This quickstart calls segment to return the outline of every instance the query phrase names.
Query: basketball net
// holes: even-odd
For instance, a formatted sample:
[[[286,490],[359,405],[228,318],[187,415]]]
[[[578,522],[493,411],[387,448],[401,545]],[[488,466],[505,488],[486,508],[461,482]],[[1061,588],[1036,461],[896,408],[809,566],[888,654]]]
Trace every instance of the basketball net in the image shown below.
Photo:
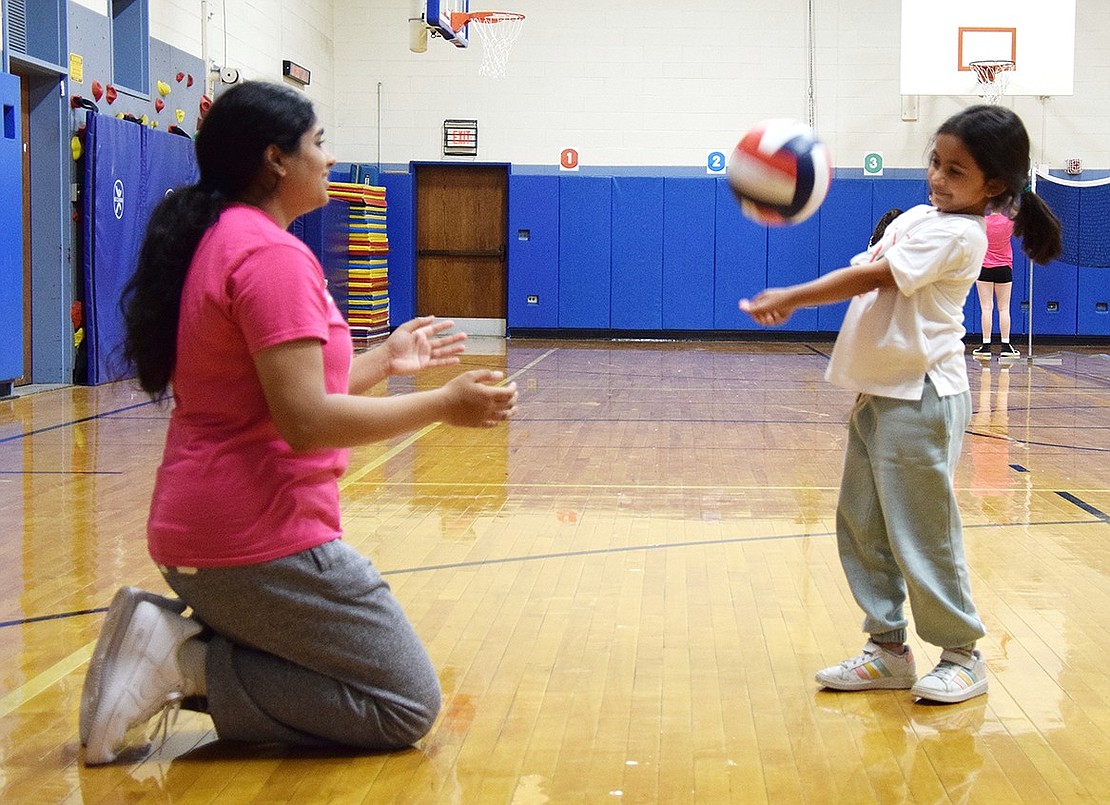
[[[1014,61],[1002,60],[993,60],[991,61],[978,61],[970,62],[969,66],[975,73],[980,89],[980,97],[988,104],[998,104],[1007,87],[1015,66]]]
[[[509,52],[521,31],[525,15],[513,12],[493,11],[481,11],[452,16],[452,24],[457,31],[468,22],[482,45],[483,57],[479,70],[480,75],[497,78],[504,76]]]

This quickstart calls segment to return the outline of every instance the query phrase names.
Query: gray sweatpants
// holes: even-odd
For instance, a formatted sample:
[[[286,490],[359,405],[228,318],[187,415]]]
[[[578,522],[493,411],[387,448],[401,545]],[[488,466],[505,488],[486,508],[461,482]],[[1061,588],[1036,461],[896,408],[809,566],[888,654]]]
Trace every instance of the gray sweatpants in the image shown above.
[[[903,604],[908,594],[918,634],[929,643],[945,648],[969,646],[986,633],[971,598],[960,515],[952,482],[971,412],[970,392],[940,398],[928,378],[921,401],[910,401],[860,394],[852,412],[837,511],[837,534],[841,561],[852,593],[865,614],[863,629],[879,642],[905,641],[907,622]]]
[[[212,630],[206,666],[208,708],[220,739],[320,746],[338,745],[382,751],[409,746],[429,731],[441,707],[441,691],[428,655],[386,583],[371,563],[339,539],[295,555],[255,565],[197,570],[168,568],[163,572],[170,587],[193,609],[195,617]]]

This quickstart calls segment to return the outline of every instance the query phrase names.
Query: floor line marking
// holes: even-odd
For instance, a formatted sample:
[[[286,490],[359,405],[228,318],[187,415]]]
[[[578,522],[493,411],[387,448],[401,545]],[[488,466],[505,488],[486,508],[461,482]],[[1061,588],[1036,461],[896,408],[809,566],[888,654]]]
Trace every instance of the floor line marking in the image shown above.
[[[363,478],[371,472],[406,450],[416,442],[440,426],[442,422],[435,422],[410,435],[399,443],[355,470],[349,471],[339,483],[339,490],[343,491]],[[550,349],[509,376],[504,378],[496,385],[503,386],[515,380],[556,351],[555,349]]]
[[[1055,491],[1057,495],[1075,505],[1079,508],[1106,523],[1110,523],[1110,516],[1101,510],[1077,497],[1071,493],[1063,491]]]
[[[95,641],[82,647],[30,679],[0,699],[0,718],[5,717],[39,694],[53,686],[88,661],[92,654],[95,645]]]
[[[104,418],[143,407],[153,405],[154,401],[148,401],[100,413],[37,429],[0,438],[0,444],[20,440],[30,436],[37,435],[59,429],[70,427],[99,419]]]
[[[94,640],[69,655],[0,698],[0,718],[3,718],[44,691],[55,685],[88,661],[94,650],[96,641]],[[388,460],[437,427],[441,423],[435,423],[422,429],[356,472],[347,483],[340,485],[343,488]],[[550,349],[496,385],[504,385],[516,379],[547,357],[554,353],[556,349]],[[96,418],[90,417],[78,422]],[[63,426],[54,426],[48,430]]]
[[[387,576],[453,569],[490,566],[526,562],[537,560],[557,559],[664,549],[731,545],[736,544],[836,537],[836,531],[822,531],[820,532],[741,536],[716,539],[704,539],[666,543],[649,543],[634,545],[574,550],[527,555],[521,555],[397,569],[382,573]],[[962,526],[965,531],[993,528],[1020,527],[1048,527],[1060,525],[1094,525],[1100,523],[1099,519],[1085,521],[1064,521],[1029,523],[987,523]]]
[[[827,538],[835,536],[835,532],[826,531],[804,534],[762,535],[669,543],[656,543],[506,557],[437,565],[410,567],[383,572],[383,576],[401,575],[449,569],[490,566],[543,560],[677,548],[700,547],[755,542],[764,542],[797,539]],[[84,664],[91,656],[95,646],[94,640],[18,687],[0,699],[0,718],[4,717],[52,686]],[[965,525],[965,530],[1035,525],[1039,526],[1096,524],[1110,521],[1105,514],[1104,516],[1088,522],[1062,521],[1051,522]],[[1069,493],[1056,493],[1065,496]]]

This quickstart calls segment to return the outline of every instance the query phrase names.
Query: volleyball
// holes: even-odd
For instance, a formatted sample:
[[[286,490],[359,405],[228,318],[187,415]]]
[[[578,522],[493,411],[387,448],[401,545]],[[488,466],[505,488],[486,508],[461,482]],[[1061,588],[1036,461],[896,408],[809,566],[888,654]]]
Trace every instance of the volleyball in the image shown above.
[[[758,223],[768,225],[783,225],[799,223],[813,215],[825,199],[831,179],[831,163],[827,149],[810,127],[800,122],[787,119],[775,119],[762,122],[750,130],[736,145],[728,162],[726,173],[729,184],[740,203],[743,215]]]

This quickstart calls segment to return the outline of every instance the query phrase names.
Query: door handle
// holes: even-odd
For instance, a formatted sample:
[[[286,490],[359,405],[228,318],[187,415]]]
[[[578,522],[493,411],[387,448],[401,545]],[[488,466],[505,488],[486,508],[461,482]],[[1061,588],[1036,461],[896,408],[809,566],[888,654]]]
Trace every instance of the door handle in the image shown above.
[[[419,249],[417,253],[419,257],[452,257],[475,258],[503,258],[505,253],[504,246],[494,250],[463,250],[441,249]]]

